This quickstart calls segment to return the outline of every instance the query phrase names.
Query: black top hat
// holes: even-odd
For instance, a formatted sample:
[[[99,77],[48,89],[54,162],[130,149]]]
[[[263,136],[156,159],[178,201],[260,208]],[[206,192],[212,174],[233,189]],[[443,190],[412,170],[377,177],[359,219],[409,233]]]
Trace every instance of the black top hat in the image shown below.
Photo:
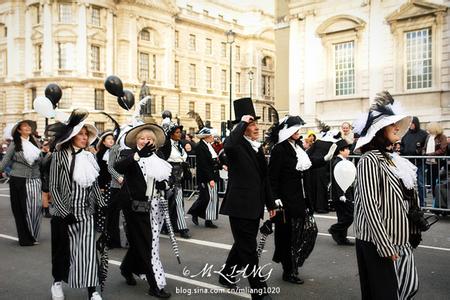
[[[337,146],[335,151],[335,155],[338,155],[340,151],[346,148],[349,148],[350,146],[344,139],[340,139],[340,140],[336,142],[336,146]]]
[[[257,117],[255,111],[251,98],[241,98],[239,99],[238,99],[233,102],[235,115],[235,119],[232,123],[236,124],[240,122],[242,117],[245,115],[251,115],[256,120],[260,118],[258,115]]]

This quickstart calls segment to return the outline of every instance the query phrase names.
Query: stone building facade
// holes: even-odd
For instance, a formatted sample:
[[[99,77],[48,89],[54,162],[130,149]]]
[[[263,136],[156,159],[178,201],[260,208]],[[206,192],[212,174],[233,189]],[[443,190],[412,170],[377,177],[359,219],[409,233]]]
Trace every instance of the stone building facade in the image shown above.
[[[377,92],[387,90],[399,101],[407,112],[419,117],[422,122],[441,121],[446,130],[450,130],[450,15],[448,11],[450,0],[360,0],[342,1],[320,0],[276,0],[275,14],[276,18],[275,33],[277,56],[276,83],[276,103],[280,110],[303,116],[311,128],[317,125],[316,119],[322,120],[332,126],[337,126],[343,122],[352,120],[368,108],[370,101]]]
[[[123,123],[131,115],[119,107],[115,98],[104,90],[103,82],[108,75],[115,74],[122,79],[125,89],[130,89],[138,100],[142,82],[146,81],[153,99],[151,107],[153,119],[159,124],[161,111],[168,109],[178,118],[189,132],[197,131],[196,123],[187,116],[187,112],[193,109],[206,121],[219,130],[222,122],[229,119],[230,46],[224,33],[231,29],[236,33],[235,40],[232,44],[232,98],[246,97],[251,93],[257,104],[257,112],[267,114],[265,103],[273,103],[274,95],[275,54],[274,49],[273,14],[257,7],[229,4],[225,1],[117,0],[6,0],[0,2],[0,131],[6,124],[25,118],[37,120],[42,134],[45,120],[33,111],[32,101],[36,96],[43,95],[45,87],[52,82],[59,84],[64,91],[58,108],[68,113],[75,107],[84,107],[91,112],[89,120],[96,123],[99,130],[111,128],[112,124],[99,112],[106,111]],[[254,74],[250,81],[249,70]]]

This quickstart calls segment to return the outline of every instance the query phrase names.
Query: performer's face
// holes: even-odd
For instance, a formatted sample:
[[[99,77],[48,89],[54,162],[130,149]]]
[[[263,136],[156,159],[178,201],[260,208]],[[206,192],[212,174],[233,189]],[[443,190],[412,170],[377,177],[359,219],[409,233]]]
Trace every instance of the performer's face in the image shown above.
[[[392,124],[390,125],[385,127],[384,130],[384,136],[388,139],[390,143],[394,144],[395,143],[401,139],[400,136],[397,135],[399,131],[400,127],[396,124]]]
[[[114,145],[114,139],[112,135],[109,135],[104,139],[103,144],[105,147],[110,148]]]
[[[293,134],[290,138],[295,141],[299,139],[301,137],[300,130],[299,130]]]
[[[171,139],[175,141],[179,141],[181,138],[181,128],[180,130],[179,128],[175,130],[171,135]]]
[[[244,134],[244,135],[248,137],[252,140],[258,140],[259,136],[259,129],[256,122],[255,121],[251,121],[248,125]]]
[[[154,142],[153,136],[151,131],[147,130],[143,130],[137,135],[137,139],[136,143],[138,148],[141,149],[148,143],[153,144]]]
[[[85,148],[87,147],[88,139],[88,132],[86,128],[84,127],[83,127],[78,134],[73,137],[72,139],[72,143],[74,147],[81,148]]]
[[[32,129],[30,125],[28,123],[24,122],[22,123],[21,123],[18,129],[19,134],[24,137],[27,137],[31,135],[32,133]]]
[[[204,139],[207,143],[211,143],[210,144],[214,142],[214,137],[215,136],[211,135],[204,138]]]

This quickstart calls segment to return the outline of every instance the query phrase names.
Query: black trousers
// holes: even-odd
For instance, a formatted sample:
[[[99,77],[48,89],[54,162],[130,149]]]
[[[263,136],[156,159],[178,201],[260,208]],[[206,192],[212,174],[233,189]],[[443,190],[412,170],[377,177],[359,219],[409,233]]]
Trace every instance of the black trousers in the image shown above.
[[[293,267],[293,260],[291,248],[292,248],[292,226],[290,218],[286,218],[286,224],[281,221],[275,223],[274,239],[275,243],[275,249],[273,259],[273,261],[282,264],[283,272],[291,274],[296,272]]]
[[[53,216],[50,223],[51,225],[51,244],[52,266],[52,275],[55,282],[62,281],[68,282],[68,277],[70,265],[70,244],[68,232],[68,226],[64,219],[57,216]]]
[[[13,214],[15,222],[18,235],[19,243],[22,246],[29,246],[34,244],[35,240],[30,231],[28,224],[26,220],[27,209],[27,205],[26,178],[17,177],[11,176],[9,181],[10,187],[10,195],[11,207]]]
[[[119,225],[121,205],[119,204],[121,203],[120,198],[121,194],[119,188],[110,188],[110,200],[108,204],[107,213],[107,230],[109,237],[109,248],[121,248],[120,233]]]
[[[322,167],[316,168],[312,170],[312,185],[310,189],[312,197],[312,203],[315,211],[324,212],[329,210],[328,205],[328,192],[327,188],[329,181],[328,168],[329,168],[328,164]]]
[[[347,238],[347,231],[353,222],[354,205],[353,202],[344,202],[337,200],[339,201],[334,201],[334,206],[336,211],[337,219],[337,223],[332,225],[329,230],[332,234],[338,237],[339,239],[344,240]]]
[[[356,251],[358,267],[362,298],[364,300],[376,300],[380,299],[387,300],[394,300],[398,299],[398,283],[394,263],[390,258],[380,257],[376,250],[376,246],[372,243],[356,239]]]
[[[233,272],[247,267],[246,275],[250,274],[254,268],[258,268],[259,261],[256,250],[257,250],[257,235],[259,228],[259,219],[253,220],[229,217],[231,229],[234,241],[233,245],[226,261],[224,270],[221,272],[231,281],[236,283],[237,277],[232,278],[234,274]],[[249,285],[253,289],[262,289],[267,287],[267,284],[257,271],[248,276]],[[257,299],[262,295],[252,294],[252,299]]]

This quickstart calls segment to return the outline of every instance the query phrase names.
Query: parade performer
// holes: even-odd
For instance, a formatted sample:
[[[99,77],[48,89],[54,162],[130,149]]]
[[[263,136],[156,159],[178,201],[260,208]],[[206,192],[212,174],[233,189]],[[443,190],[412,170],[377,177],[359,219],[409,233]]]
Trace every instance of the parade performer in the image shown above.
[[[413,235],[417,230],[416,226],[408,219],[408,211],[411,206],[419,203],[416,192],[412,200],[405,196],[407,190],[416,191],[416,168],[405,159],[391,155],[386,148],[400,140],[407,131],[413,117],[399,114],[398,107],[391,95],[387,91],[378,94],[368,113],[364,114],[354,125],[356,131],[360,136],[354,149],[363,154],[357,165],[357,171],[355,195],[355,218],[356,250],[360,281],[361,287],[362,299],[411,299],[418,290],[418,278],[411,244]]]
[[[163,221],[163,213],[158,202],[167,188],[172,166],[156,155],[156,150],[164,145],[166,139],[163,129],[157,125],[148,123],[136,126],[127,133],[125,139],[125,144],[133,150],[127,157],[116,163],[114,167],[120,174],[124,174],[124,181],[121,194],[126,195],[122,200],[128,212],[125,216],[127,220],[129,248],[120,266],[121,272],[129,285],[137,285],[133,275],[145,274],[149,285],[149,294],[159,298],[169,298],[171,294],[163,290],[166,284],[165,275],[159,256],[159,234]]]
[[[173,181],[172,195],[169,199],[169,206],[171,219],[173,225],[180,234],[180,236],[187,239],[191,237],[185,219],[185,214],[183,192],[182,188],[183,178],[188,168],[187,162],[186,162],[188,155],[180,143],[183,126],[171,121],[169,116],[170,112],[164,111],[163,116],[164,120],[162,125],[166,133],[171,138],[166,143],[170,145],[170,154],[167,160],[172,166],[172,175],[171,181]]]
[[[187,213],[192,215],[192,220],[194,224],[198,225],[198,217],[205,219],[205,227],[212,228],[218,228],[212,221],[218,219],[218,185],[220,164],[218,156],[212,146],[216,132],[213,128],[202,127],[196,135],[200,140],[196,148],[196,154],[197,182],[199,189],[199,196]]]
[[[351,246],[355,244],[347,239],[347,231],[353,222],[354,204],[354,199],[353,195],[354,191],[353,187],[351,186],[344,192],[337,183],[334,173],[335,168],[338,163],[347,159],[350,154],[350,146],[345,139],[341,139],[336,143],[337,147],[332,163],[331,175],[332,177],[332,198],[336,212],[337,222],[330,227],[328,231],[334,240],[339,245],[346,245]]]
[[[42,202],[40,165],[41,161],[40,151],[38,144],[33,135],[36,130],[36,122],[29,120],[23,120],[14,125],[11,131],[12,140],[0,164],[0,174],[4,171],[6,167],[10,166],[10,178],[9,182],[10,188],[10,196],[11,206],[16,226],[20,246],[32,246],[38,243],[42,214]]]
[[[277,216],[274,221],[275,225],[275,249],[273,261],[282,264],[283,270],[283,280],[295,284],[302,284],[304,281],[298,277],[298,271],[299,265],[297,255],[299,249],[295,249],[298,243],[291,242],[297,237],[302,235],[302,231],[307,209],[312,213],[312,209],[310,204],[304,193],[303,180],[304,172],[310,168],[312,164],[308,156],[301,146],[301,136],[299,130],[306,123],[298,116],[290,116],[285,118],[271,128],[269,138],[272,143],[276,144],[272,150],[269,165],[269,174],[272,193],[272,197],[276,204],[281,204],[284,209],[284,218]]]
[[[264,214],[264,205],[268,208],[270,217],[275,216],[275,204],[271,196],[270,185],[268,176],[267,163],[259,142],[259,130],[255,120],[259,119],[256,115],[251,98],[243,98],[234,101],[234,108],[236,119],[233,123],[237,124],[225,141],[224,147],[228,161],[229,180],[226,194],[220,209],[220,213],[229,216],[230,224],[234,242],[219,279],[220,283],[228,287],[235,287],[236,277],[235,272],[243,268],[249,273],[258,266],[259,262],[257,254],[257,237],[260,220]],[[247,274],[250,285],[256,291],[252,295],[252,299],[272,299],[263,290],[268,286],[262,277],[257,273]]]
[[[52,274],[55,281],[51,289],[53,299],[64,299],[61,281],[65,281],[73,288],[87,288],[90,300],[98,300],[102,299],[96,288],[99,284],[98,264],[96,248],[94,214],[97,207],[106,207],[98,185],[99,167],[93,154],[85,150],[97,138],[97,131],[95,127],[84,122],[89,113],[82,109],[75,109],[66,123],[57,122],[48,126],[46,131],[57,151],[52,154],[52,160],[50,170],[50,192],[53,198],[52,207],[51,233],[52,237]]]

